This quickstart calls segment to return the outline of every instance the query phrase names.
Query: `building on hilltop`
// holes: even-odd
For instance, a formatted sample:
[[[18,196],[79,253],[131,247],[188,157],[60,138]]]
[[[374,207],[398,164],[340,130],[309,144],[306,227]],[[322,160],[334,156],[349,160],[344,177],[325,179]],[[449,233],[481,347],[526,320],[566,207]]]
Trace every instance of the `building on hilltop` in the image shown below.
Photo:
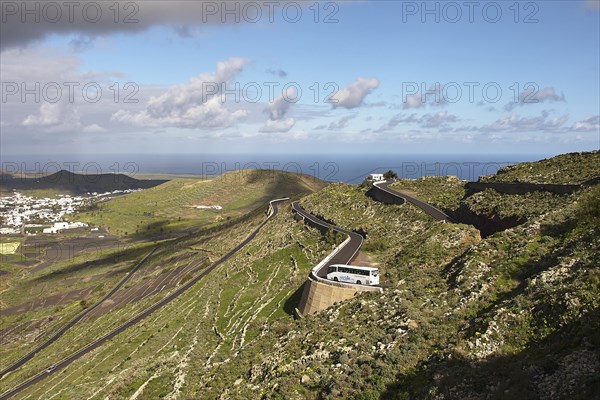
[[[365,179],[363,183],[366,184],[371,184],[375,182],[383,181],[385,180],[384,175],[385,174],[377,173],[370,173]]]

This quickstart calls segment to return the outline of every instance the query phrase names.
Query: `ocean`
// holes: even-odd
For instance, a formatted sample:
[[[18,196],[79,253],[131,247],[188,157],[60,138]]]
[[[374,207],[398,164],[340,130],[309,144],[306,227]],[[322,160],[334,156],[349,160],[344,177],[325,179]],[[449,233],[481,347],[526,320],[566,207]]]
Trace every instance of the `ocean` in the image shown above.
[[[548,155],[473,155],[445,155],[407,154],[395,155],[351,154],[327,156],[323,155],[305,155],[213,154],[184,155],[162,154],[130,155],[126,154],[108,155],[92,155],[73,154],[69,155],[36,156],[32,155],[2,155],[1,169],[14,174],[25,173],[32,173],[41,175],[50,174],[63,169],[78,173],[126,173],[135,176],[141,174],[159,174],[198,175],[205,179],[209,179],[222,173],[235,170],[270,169],[301,173],[331,182],[360,183],[369,173],[382,173],[392,169],[402,178],[416,179],[425,176],[438,176],[453,175],[465,180],[475,181],[482,175],[495,174],[499,168],[525,161],[534,161],[548,157]]]

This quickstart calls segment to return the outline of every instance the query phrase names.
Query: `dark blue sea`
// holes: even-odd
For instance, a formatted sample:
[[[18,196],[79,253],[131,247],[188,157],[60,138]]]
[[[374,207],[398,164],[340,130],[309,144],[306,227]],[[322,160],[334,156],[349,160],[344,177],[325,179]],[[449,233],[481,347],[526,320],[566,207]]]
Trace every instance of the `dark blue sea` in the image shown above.
[[[53,173],[63,169],[73,172],[93,174],[100,173],[126,173],[131,175],[151,173],[184,174],[198,175],[207,179],[229,171],[244,169],[271,169],[302,173],[333,182],[359,183],[369,174],[394,170],[400,177],[414,179],[424,176],[437,176],[454,175],[466,180],[476,180],[482,175],[494,174],[501,167],[525,161],[534,161],[548,157],[548,155],[438,155],[411,154],[393,155],[354,154],[329,156],[319,155],[282,155],[233,154],[181,155],[164,154],[144,155],[86,155],[75,154],[46,156],[2,155],[1,170],[13,173],[31,173],[43,175]]]

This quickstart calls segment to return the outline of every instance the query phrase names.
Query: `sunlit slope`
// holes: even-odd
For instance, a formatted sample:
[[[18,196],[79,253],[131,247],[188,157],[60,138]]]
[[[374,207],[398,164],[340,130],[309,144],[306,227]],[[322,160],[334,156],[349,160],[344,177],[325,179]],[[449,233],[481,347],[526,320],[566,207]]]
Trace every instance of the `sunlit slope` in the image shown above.
[[[159,186],[140,192],[133,193],[98,205],[93,209],[74,216],[72,218],[108,228],[112,233],[120,235],[141,235],[179,231],[195,226],[214,224],[226,219],[241,216],[275,198],[307,194],[324,186],[324,182],[309,176],[269,170],[241,170],[227,173],[213,179],[175,179]],[[202,207],[219,206],[223,209],[202,208]]]
[[[293,320],[291,313],[309,269],[334,248],[318,232],[295,220],[287,205],[278,216],[265,225],[253,241],[191,288],[177,300],[161,309],[137,325],[78,360],[63,372],[56,374],[42,384],[35,385],[15,398],[29,396],[47,398],[56,395],[60,398],[90,398],[97,394],[101,397],[129,398],[139,391],[141,398],[160,398],[178,393],[179,398],[204,398],[195,391],[213,379],[212,368],[238,355],[251,344],[261,342],[274,323],[284,330]],[[190,235],[163,245],[155,255],[101,311],[75,325],[64,337],[43,351],[22,368],[0,381],[0,392],[4,391],[120,324],[165,296],[186,281],[186,276],[172,287],[163,288],[163,280],[152,283],[152,279],[165,275],[165,269],[197,263],[200,267],[189,276],[197,274],[205,267],[200,261],[205,258],[214,261],[254,230],[264,219],[264,215],[255,215],[248,220],[204,234]],[[146,285],[149,291],[144,298],[131,300],[138,285]],[[238,378],[235,372],[226,378]]]
[[[288,205],[269,221],[249,244],[173,302],[59,372],[20,393],[16,398],[206,399],[289,398],[305,399],[440,398],[598,398],[598,364],[599,270],[599,186],[584,188],[566,197],[526,196],[511,207],[522,208],[528,217],[524,222],[484,238],[470,225],[437,222],[412,204],[386,205],[366,197],[367,187],[333,184],[300,200],[304,208],[338,225],[367,234],[362,251],[380,268],[384,293],[363,295],[333,306],[319,314],[295,321],[291,315],[309,270],[336,245],[325,236],[295,219]],[[216,260],[263,221],[262,208],[241,219],[201,233],[197,232],[167,243],[103,311],[77,325],[66,336],[39,354],[25,367],[0,381],[0,390],[6,390],[101,335],[177,288],[163,285],[165,275],[192,262],[177,285],[206,266],[202,259]],[[450,207],[463,188],[452,179],[419,180],[406,189]],[[512,197],[499,193],[498,212],[508,212]],[[140,286],[148,288],[146,298],[130,300]],[[549,169],[540,171],[548,176],[557,172]]]
[[[600,177],[600,151],[593,151],[591,152],[572,153],[562,154],[551,158],[533,162],[522,163],[512,166],[508,166],[499,170],[497,174],[480,178],[485,182],[517,182],[540,183],[567,184],[576,184]]]

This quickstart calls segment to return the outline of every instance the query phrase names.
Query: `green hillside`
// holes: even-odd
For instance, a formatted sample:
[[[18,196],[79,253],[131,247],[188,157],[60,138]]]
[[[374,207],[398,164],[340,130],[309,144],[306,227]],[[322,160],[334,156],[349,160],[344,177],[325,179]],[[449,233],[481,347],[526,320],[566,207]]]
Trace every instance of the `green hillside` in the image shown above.
[[[518,224],[483,238],[472,225],[437,222],[412,205],[383,205],[366,196],[367,188],[334,183],[308,195],[310,184],[303,176],[293,183],[274,183],[269,194],[267,180],[256,177],[240,178],[235,190],[208,182],[173,182],[136,194],[149,212],[174,212],[182,205],[204,201],[219,204],[239,216],[214,229],[201,230],[164,243],[150,262],[134,275],[123,292],[97,314],[73,327],[68,334],[36,356],[30,363],[0,381],[0,391],[4,391],[113,328],[174,290],[248,235],[265,217],[260,211],[242,216],[262,196],[297,188],[304,208],[344,227],[365,232],[366,238],[362,251],[382,272],[383,294],[368,293],[333,306],[319,314],[296,320],[292,315],[309,270],[336,246],[327,237],[295,220],[288,204],[267,224],[247,247],[202,279],[178,299],[67,367],[19,394],[16,398],[207,399],[474,399],[526,398],[590,399],[600,397],[600,186],[586,187],[570,195],[555,197],[540,193],[515,196],[484,191],[463,199],[459,181],[443,178],[414,181],[404,189],[449,208],[471,201],[473,210],[525,216]],[[31,318],[40,320],[57,311],[40,309],[22,317],[10,316],[3,321],[5,359],[15,359],[34,339],[35,328],[17,325]],[[62,279],[74,286],[90,268],[74,268],[66,262],[30,278],[53,279],[53,290],[59,290]],[[138,247],[122,260],[121,269],[127,269],[148,248]],[[533,163],[534,175],[559,176],[553,165],[542,168]],[[18,295],[9,288],[4,296],[16,305]],[[188,197],[166,195],[185,192],[198,193]],[[28,293],[44,293],[32,283]],[[109,264],[97,264],[103,274]]]
[[[210,180],[197,178],[175,179],[144,191],[133,193],[113,199],[107,202],[97,204],[93,209],[71,216],[72,220],[84,221],[94,225],[108,228],[110,232],[119,235],[136,235],[140,236],[165,233],[181,232],[192,227],[217,224],[225,220],[242,216],[274,198],[307,194],[324,186],[323,182],[308,176],[268,170],[246,170],[227,173]],[[198,206],[219,206],[223,209],[198,208]]]
[[[600,151],[595,151],[591,152],[573,153],[559,155],[555,157],[534,162],[527,162],[501,168],[497,174],[481,178],[481,182],[517,182],[540,183],[571,184],[576,184],[584,182],[588,180],[600,177]]]

